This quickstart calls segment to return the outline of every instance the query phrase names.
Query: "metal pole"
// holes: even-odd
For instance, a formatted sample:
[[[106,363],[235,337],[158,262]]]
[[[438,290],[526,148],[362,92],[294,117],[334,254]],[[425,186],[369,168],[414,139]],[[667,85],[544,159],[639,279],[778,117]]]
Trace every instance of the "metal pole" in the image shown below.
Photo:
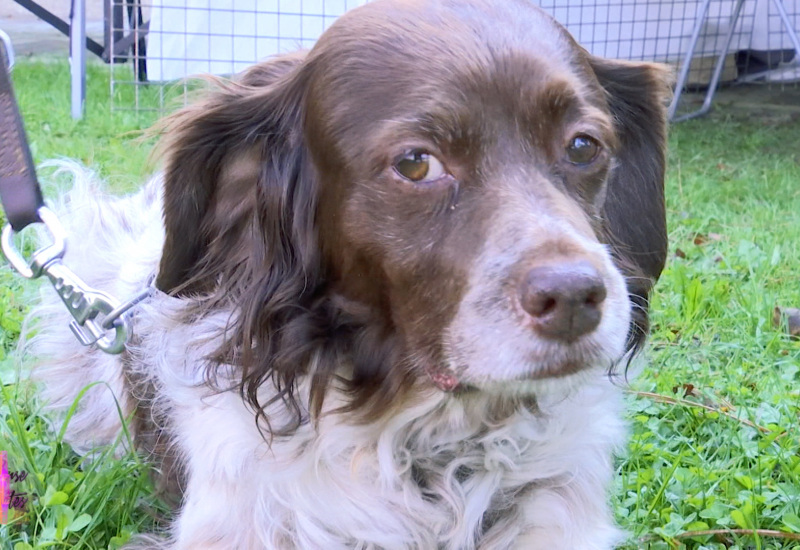
[[[86,20],[85,15],[86,11],[85,0],[72,0],[72,9],[70,25],[71,103],[71,113],[73,119],[81,119],[83,115],[85,98],[86,66]]]
[[[709,9],[710,0],[705,0],[700,10],[696,19],[696,23],[684,61],[682,66],[680,72],[672,102],[669,107],[668,113],[668,117],[671,121],[675,116],[683,88],[685,87],[695,49]]]
[[[738,21],[744,0],[738,0],[730,19],[728,31],[725,38],[724,43],[714,69],[702,107],[697,111],[673,119],[674,123],[704,115],[711,110],[713,99],[719,84],[736,25]]]

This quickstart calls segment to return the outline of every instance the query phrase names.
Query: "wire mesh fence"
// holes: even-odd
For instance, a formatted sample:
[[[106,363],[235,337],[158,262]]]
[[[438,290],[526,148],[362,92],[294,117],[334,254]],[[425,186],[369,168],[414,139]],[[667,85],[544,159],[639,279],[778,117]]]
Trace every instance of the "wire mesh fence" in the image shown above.
[[[187,95],[187,76],[204,73],[225,75],[237,73],[251,64],[275,54],[313,46],[314,42],[339,15],[370,0],[107,0],[107,34],[115,44],[115,64],[128,62],[112,71],[111,88],[113,109],[167,110]],[[724,56],[724,68],[719,75],[719,83],[760,82],[796,86],[800,78],[800,63],[792,32],[800,28],[800,0],[540,0],[531,0],[553,15],[593,54],[612,58],[666,62],[685,69],[684,90],[708,89],[719,57]],[[779,7],[786,11],[782,19]]]

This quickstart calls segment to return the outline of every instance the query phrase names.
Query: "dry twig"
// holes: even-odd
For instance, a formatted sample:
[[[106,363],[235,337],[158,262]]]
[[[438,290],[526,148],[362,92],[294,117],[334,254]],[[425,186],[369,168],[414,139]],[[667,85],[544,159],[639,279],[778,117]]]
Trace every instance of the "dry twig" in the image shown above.
[[[657,402],[701,408],[711,412],[716,412],[724,415],[728,417],[760,431],[763,433],[770,433],[769,429],[732,414],[720,408],[714,407],[696,402],[667,396],[655,393],[636,391],[635,395],[652,399]]]

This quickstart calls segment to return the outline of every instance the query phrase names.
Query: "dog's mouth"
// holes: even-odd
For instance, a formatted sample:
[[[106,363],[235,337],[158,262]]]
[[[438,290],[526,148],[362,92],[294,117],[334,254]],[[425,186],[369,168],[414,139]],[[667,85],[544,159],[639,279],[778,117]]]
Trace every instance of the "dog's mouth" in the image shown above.
[[[538,380],[564,378],[590,368],[594,365],[594,361],[578,360],[569,359],[561,362],[545,365],[531,371],[520,377],[519,379],[533,381]]]
[[[589,370],[601,368],[608,370],[618,361],[598,353],[585,353],[548,362],[530,361],[530,367],[513,376],[505,378],[488,378],[484,380],[472,380],[466,369],[455,369],[444,365],[431,363],[425,369],[431,383],[439,390],[449,393],[458,393],[466,391],[480,391],[483,387],[497,389],[504,387],[513,392],[516,385],[526,386],[533,382],[552,381],[573,377]]]

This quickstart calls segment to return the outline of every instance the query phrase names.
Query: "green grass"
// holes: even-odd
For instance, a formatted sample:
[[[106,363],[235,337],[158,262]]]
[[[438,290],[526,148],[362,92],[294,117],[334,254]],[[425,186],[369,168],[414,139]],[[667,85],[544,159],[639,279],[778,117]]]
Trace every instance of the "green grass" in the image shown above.
[[[77,122],[70,117],[69,64],[55,60],[38,62],[21,62],[13,71],[13,81],[34,157],[39,160],[68,156],[96,168],[109,178],[111,184],[118,187],[129,188],[140,183],[142,177],[149,169],[148,157],[150,150],[149,143],[139,143],[134,139],[156,119],[154,114],[138,114],[132,111],[110,111],[109,82],[108,66],[93,64],[88,65],[86,116]],[[132,104],[132,86],[119,86],[114,105]]]
[[[713,118],[679,124],[671,132],[667,189],[671,256],[652,301],[653,332],[645,371],[632,382],[627,402],[632,433],[626,453],[618,460],[618,474],[612,498],[618,521],[632,534],[625,549],[781,549],[800,548],[800,345],[772,323],[773,306],[800,307],[800,119],[790,116],[744,115],[731,110],[714,113]],[[59,438],[60,426],[49,428],[31,385],[16,379],[16,364],[11,357],[32,287],[0,269],[0,449],[10,450],[12,469],[26,469],[32,473],[24,488],[39,495],[25,514],[0,530],[2,548],[114,548],[133,532],[152,528],[161,509],[152,501],[145,467],[133,454],[113,461],[107,453],[90,462],[75,455]],[[90,66],[87,118],[77,123],[69,118],[67,65],[62,62],[22,62],[13,75],[36,161],[67,155],[93,166],[118,190],[132,189],[151,169],[147,161],[150,145],[134,139],[154,118],[109,110],[107,67]]]
[[[648,369],[632,384],[635,390],[663,395],[668,399],[633,396],[628,400],[633,432],[626,458],[621,463],[616,496],[618,517],[636,535],[630,549],[648,543],[650,548],[669,548],[677,542],[672,537],[696,531],[731,529],[754,531],[745,535],[706,535],[678,539],[689,548],[746,548],[771,549],[800,547],[800,449],[798,423],[800,395],[800,346],[772,323],[774,306],[800,306],[800,127],[797,116],[770,116],[723,112],[710,119],[684,123],[672,128],[667,192],[671,255],[652,302],[653,329]]]

